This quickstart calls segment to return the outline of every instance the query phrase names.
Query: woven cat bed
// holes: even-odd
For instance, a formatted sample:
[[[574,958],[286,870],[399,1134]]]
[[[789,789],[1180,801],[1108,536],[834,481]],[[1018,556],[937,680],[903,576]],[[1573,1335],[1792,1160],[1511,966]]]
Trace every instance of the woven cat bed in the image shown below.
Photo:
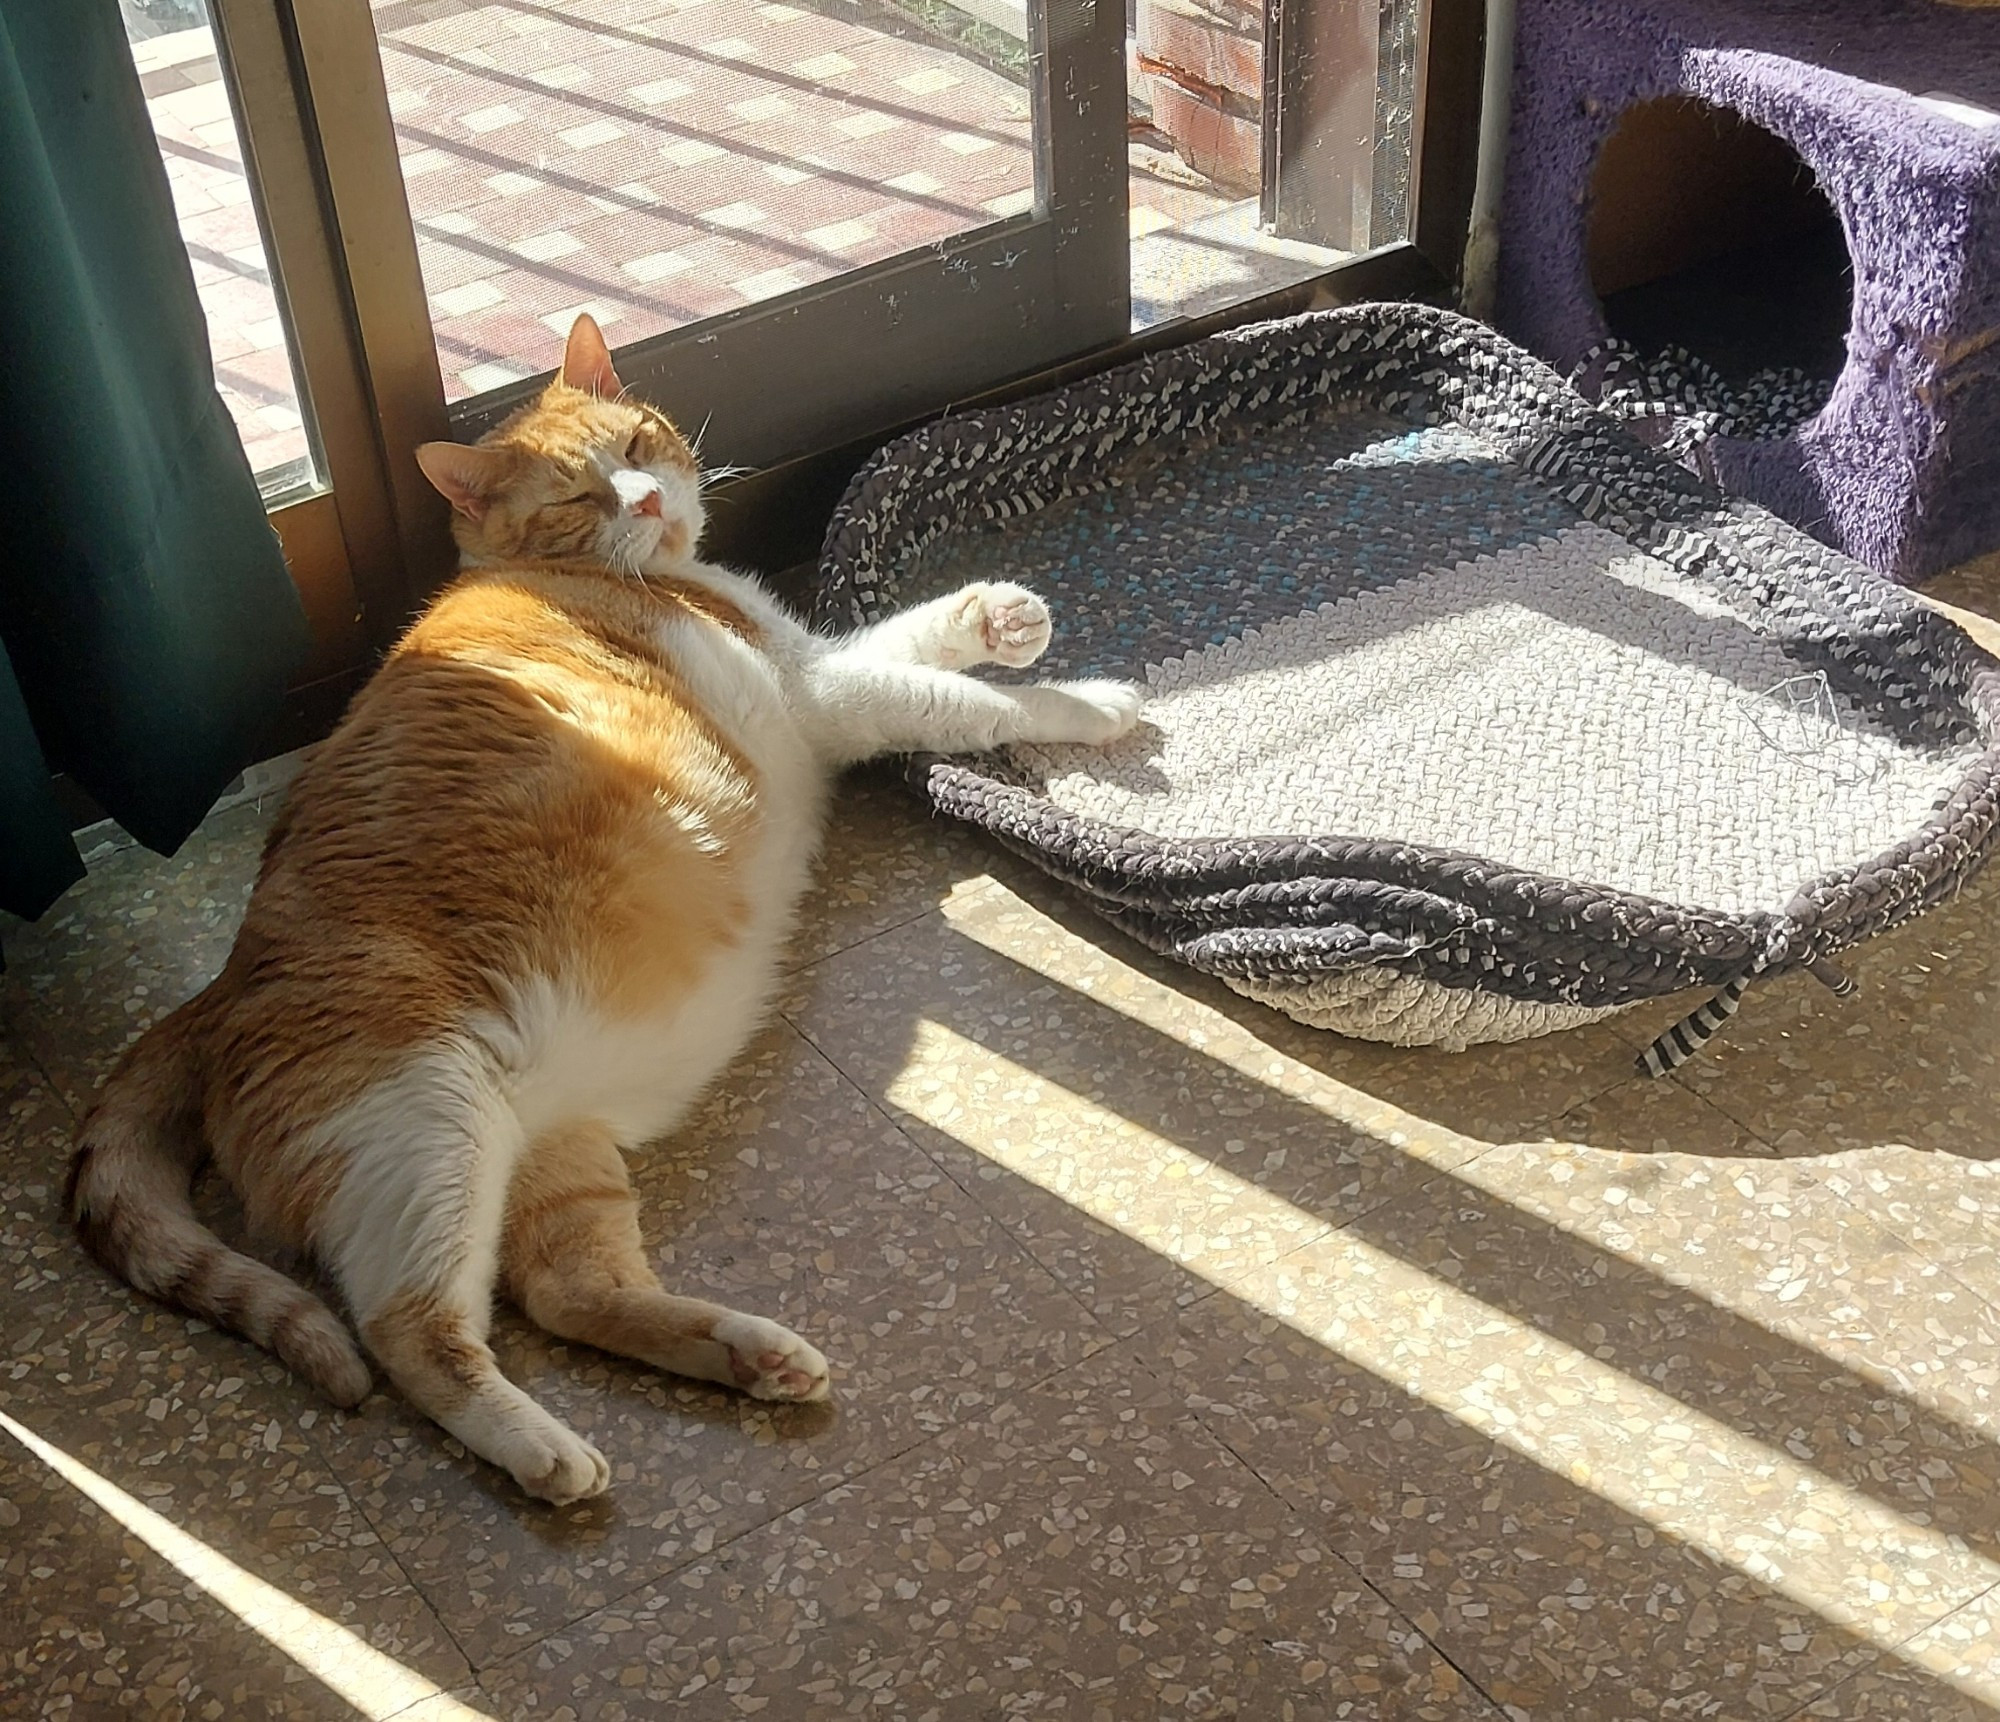
[[[1140,729],[1109,748],[1019,745],[976,758],[914,760],[913,776],[935,807],[986,829],[1048,871],[1131,936],[1308,1023],[1371,1039],[1452,1047],[1550,1032],[1691,987],[1720,994],[1684,1037],[1691,1046],[1752,979],[1806,967],[1838,985],[1831,957],[1950,895],[1987,854],[1996,824],[2000,666],[1918,601],[1752,506],[1731,501],[1591,408],[1551,370],[1475,323],[1425,307],[1395,304],[1312,314],[1172,350],[1051,396],[934,423],[884,450],[850,485],[825,545],[820,621],[854,625],[976,579],[1021,579],[1051,598],[1056,639],[1032,675],[1143,679],[1151,693]]]

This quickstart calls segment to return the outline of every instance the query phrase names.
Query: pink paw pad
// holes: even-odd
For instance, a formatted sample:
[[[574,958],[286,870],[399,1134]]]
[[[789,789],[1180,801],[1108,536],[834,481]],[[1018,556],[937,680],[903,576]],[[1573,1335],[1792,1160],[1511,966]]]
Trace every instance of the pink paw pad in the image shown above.
[[[986,651],[1000,662],[1012,665],[1024,665],[1036,659],[1047,646],[1051,632],[1049,615],[1043,601],[1028,591],[1002,589],[998,594],[989,595],[981,614],[981,638]]]

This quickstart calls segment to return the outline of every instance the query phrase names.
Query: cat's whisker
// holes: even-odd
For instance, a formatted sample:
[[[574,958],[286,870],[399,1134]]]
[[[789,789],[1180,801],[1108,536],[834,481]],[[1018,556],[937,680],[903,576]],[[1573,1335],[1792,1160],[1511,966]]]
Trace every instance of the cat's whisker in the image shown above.
[[[610,567],[623,578],[636,580],[642,585],[646,584],[642,568],[643,557],[640,551],[638,538],[634,535],[622,538],[612,546],[607,562]]]

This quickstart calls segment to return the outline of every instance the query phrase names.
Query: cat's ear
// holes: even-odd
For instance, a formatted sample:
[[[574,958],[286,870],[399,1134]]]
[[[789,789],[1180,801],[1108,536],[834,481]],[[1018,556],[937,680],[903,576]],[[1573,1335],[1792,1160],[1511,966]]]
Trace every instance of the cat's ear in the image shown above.
[[[459,513],[474,521],[480,519],[511,469],[511,459],[507,452],[447,442],[432,442],[418,446],[415,456],[426,477]]]
[[[611,356],[600,327],[589,313],[579,313],[567,339],[561,378],[569,387],[591,393],[606,399],[614,399],[622,393],[622,385],[613,367]]]

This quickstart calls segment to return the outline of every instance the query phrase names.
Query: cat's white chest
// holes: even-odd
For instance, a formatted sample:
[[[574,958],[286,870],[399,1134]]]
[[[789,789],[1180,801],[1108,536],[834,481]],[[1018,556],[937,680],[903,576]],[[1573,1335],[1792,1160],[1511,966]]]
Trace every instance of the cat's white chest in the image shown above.
[[[581,1122],[602,1123],[627,1147],[667,1134],[755,1031],[769,1002],[774,964],[750,963],[733,958],[713,965],[667,1012],[610,1020],[576,995],[554,985],[532,985],[516,1002],[509,1031],[520,1051],[506,1093],[527,1141]]]
[[[795,812],[775,813],[760,834],[749,916],[733,944],[719,948],[692,982],[656,1011],[615,1018],[568,986],[533,981],[515,998],[504,1033],[509,1044],[501,1062],[512,1070],[508,1097],[529,1142],[550,1130],[585,1121],[601,1121],[628,1147],[649,1141],[673,1129],[693,1102],[752,1037],[768,1010],[797,902],[808,880],[817,833],[816,809],[804,805]]]
[[[674,663],[701,705],[750,764],[756,784],[756,838],[739,858],[747,916],[734,943],[716,953],[693,983],[656,1012],[613,1020],[570,988],[551,982],[531,982],[508,1011],[506,1063],[512,1073],[508,1096],[530,1142],[551,1129],[586,1120],[602,1121],[628,1146],[665,1134],[751,1037],[765,1014],[820,837],[826,778],[801,731],[775,666],[720,629],[697,624],[675,630]]]

